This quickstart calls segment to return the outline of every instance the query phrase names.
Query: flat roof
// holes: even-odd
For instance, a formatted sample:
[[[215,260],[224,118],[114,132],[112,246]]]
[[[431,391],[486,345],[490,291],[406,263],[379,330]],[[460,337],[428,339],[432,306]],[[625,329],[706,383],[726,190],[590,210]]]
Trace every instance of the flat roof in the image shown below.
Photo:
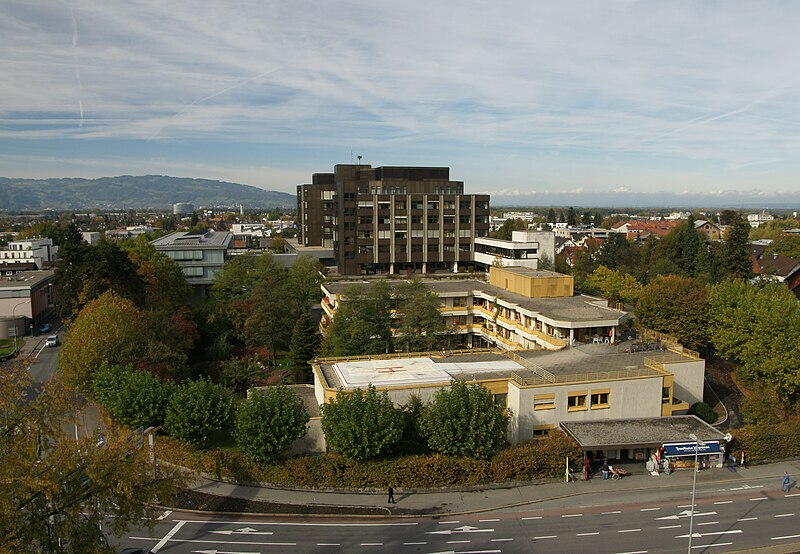
[[[11,276],[3,276],[0,279],[0,288],[10,289],[21,288],[28,288],[36,286],[43,282],[50,281],[54,278],[55,270],[38,270],[36,271],[23,271]]]
[[[618,447],[641,446],[669,443],[683,443],[692,441],[689,435],[693,434],[703,441],[717,441],[725,439],[723,433],[694,415],[672,416],[632,419],[623,419],[587,422],[560,422],[560,427],[584,449],[601,449]]]
[[[375,357],[368,359],[324,360],[319,366],[329,386],[344,389],[364,388],[370,384],[376,387],[407,387],[421,385],[448,384],[453,380],[485,381],[497,379],[510,379],[514,374],[522,379],[521,386],[553,385],[591,380],[663,376],[660,370],[645,366],[645,358],[662,363],[689,360],[686,356],[670,351],[625,353],[621,345],[582,345],[559,351],[536,350],[507,353],[445,353],[441,356]],[[545,372],[549,372],[554,380],[548,380],[541,375]]]
[[[176,232],[161,237],[150,242],[155,248],[185,248],[189,249],[204,248],[212,248],[227,247],[232,238],[232,234],[227,231],[210,231],[200,232],[196,231]]]
[[[601,305],[606,302],[597,298],[581,295],[551,298],[529,298],[476,279],[423,280],[423,283],[441,297],[482,293],[499,299],[499,301],[517,305],[530,312],[537,313],[554,321],[590,324],[613,321],[618,322],[626,318],[629,314]],[[350,287],[369,283],[360,279],[359,281],[330,281],[323,284],[324,288],[332,294],[345,296]],[[405,281],[399,280],[386,280],[390,287],[394,289]]]

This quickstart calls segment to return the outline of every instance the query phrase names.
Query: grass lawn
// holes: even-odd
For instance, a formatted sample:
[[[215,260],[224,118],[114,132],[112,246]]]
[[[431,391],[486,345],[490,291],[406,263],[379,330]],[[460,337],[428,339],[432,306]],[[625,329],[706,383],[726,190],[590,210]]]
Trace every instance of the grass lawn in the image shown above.
[[[14,351],[14,339],[0,339],[0,357],[6,356],[12,354]],[[20,343],[21,346],[21,340]]]

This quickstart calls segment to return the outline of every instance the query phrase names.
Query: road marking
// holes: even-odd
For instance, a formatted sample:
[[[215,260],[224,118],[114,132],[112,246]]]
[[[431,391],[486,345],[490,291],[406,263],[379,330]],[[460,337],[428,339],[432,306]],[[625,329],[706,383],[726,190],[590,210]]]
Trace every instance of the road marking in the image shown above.
[[[581,517],[584,515],[581,513],[577,513],[579,514],[562,514],[561,516],[562,518],[575,517]]]
[[[698,548],[706,548],[724,546],[728,546],[733,544],[732,542],[729,542],[725,543],[718,543],[706,545],[693,545],[692,547],[693,549]]]
[[[785,498],[792,497],[800,496],[800,493],[793,493],[791,494],[785,494],[784,496]]]
[[[714,502],[715,505],[730,504],[734,502],[731,500],[727,501],[720,501]]]
[[[719,524],[719,522],[717,521],[713,521],[711,522],[707,522],[697,523],[697,526],[710,525]]]
[[[211,532],[216,534],[231,535],[272,535],[274,532],[266,531],[258,531],[252,528],[248,527],[238,529],[234,530],[212,530]]]
[[[360,546],[383,546],[383,543],[360,543]]]
[[[769,540],[780,540],[791,539],[800,538],[800,535],[791,535],[789,536],[785,536],[773,537]]]
[[[640,532],[641,530],[641,528],[637,528],[639,529],[631,529],[623,530],[619,530],[618,533],[623,533]]]
[[[295,546],[298,544],[293,542],[289,543],[285,542],[267,542],[245,541],[228,541],[220,540],[180,539],[170,538],[168,542],[196,543],[205,544],[209,544],[217,546],[224,544],[246,545],[265,546]],[[148,537],[130,536],[129,539],[134,540],[142,540],[151,541],[155,539],[152,537]],[[157,551],[153,550],[151,551],[155,553]]]
[[[186,521],[178,521],[174,527],[150,550],[154,553],[157,553],[186,523]]]
[[[753,501],[757,501],[768,500],[768,497],[758,497],[756,498],[751,498],[748,500]]]
[[[755,517],[750,517],[746,518],[743,518],[737,519],[738,522],[749,521],[757,520],[759,518]]]
[[[642,512],[651,511],[656,511],[662,509],[659,507],[654,507],[652,508],[647,508],[641,509],[638,511]]]
[[[161,520],[162,520],[166,519],[169,515],[173,513],[173,511],[171,510],[167,510],[156,519]]]
[[[746,485],[746,484],[740,487],[731,488],[728,490],[743,490],[761,488],[765,485]]]
[[[419,522],[382,523],[315,523],[293,522],[260,522],[246,521],[214,520],[180,520],[186,523],[200,524],[204,525],[209,524],[224,524],[228,525],[233,524],[250,526],[261,525],[284,526],[302,526],[337,527],[372,527],[395,526],[418,526]],[[458,523],[457,521],[450,523]]]
[[[534,540],[543,539],[554,539],[558,537],[556,535],[552,535],[550,536],[536,536],[535,535]]]
[[[639,551],[635,551],[627,552],[615,553],[618,554],[646,554],[649,552],[646,550],[641,550]]]
[[[425,533],[428,534],[447,535],[461,533],[489,533],[494,532],[494,529],[481,529],[476,527],[472,527],[467,525],[463,525],[463,526],[450,530],[435,531]]]
[[[672,525],[668,526],[663,526],[657,528],[659,529],[667,529],[678,528],[683,527],[680,525]]]
[[[620,511],[609,511],[605,512],[602,512],[601,515],[619,514],[622,512]]]
[[[575,535],[577,536],[591,536],[598,535],[601,533],[597,532],[589,532],[585,533],[579,533]]]
[[[407,543],[403,543],[403,545],[425,545],[428,543],[426,542],[405,542]]]
[[[438,522],[438,524],[457,524],[461,522],[457,520],[455,521],[448,521]]]
[[[675,507],[678,508],[691,508],[694,506],[692,505],[679,505]]]
[[[482,522],[498,522],[501,520],[497,519],[480,519],[477,521]]]
[[[522,517],[521,520],[537,520],[542,519],[542,516],[534,516],[530,517]]]
[[[775,518],[790,517],[794,516],[796,514],[792,513],[787,513],[789,514],[780,514],[774,515]]]
[[[491,539],[490,542],[503,542],[512,541],[515,539],[513,538],[494,538],[496,539]]]
[[[655,520],[674,520],[684,518],[689,518],[692,514],[692,510],[685,510],[679,514],[675,515],[666,516],[655,518]],[[696,517],[711,515],[717,515],[717,512],[713,511],[709,512],[697,512],[693,514]]]
[[[342,544],[338,543],[317,543],[317,546],[339,546]]]
[[[739,529],[734,530],[720,531],[715,532],[701,533],[703,534],[697,533],[693,533],[692,536],[695,537],[702,537],[723,535],[730,534],[740,534],[744,532]],[[686,534],[684,535],[677,536],[674,538],[687,538],[691,535]]]
[[[463,544],[470,543],[470,541],[468,540],[453,540],[451,541],[447,541],[447,544]]]

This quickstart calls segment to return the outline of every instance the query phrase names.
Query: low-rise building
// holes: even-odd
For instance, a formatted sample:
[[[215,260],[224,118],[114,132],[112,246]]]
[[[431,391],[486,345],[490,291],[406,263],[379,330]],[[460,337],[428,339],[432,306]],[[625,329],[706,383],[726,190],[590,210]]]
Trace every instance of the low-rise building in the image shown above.
[[[555,260],[555,234],[551,231],[530,231],[512,231],[512,240],[507,240],[485,237],[475,237],[475,245],[474,260],[476,269],[487,270],[492,266],[507,266],[526,267],[539,270],[542,260],[547,260],[551,268]]]
[[[33,270],[11,276],[4,276],[0,281],[0,338],[9,338],[33,333],[42,320],[54,309],[55,301],[55,290],[53,284],[54,270]]]
[[[226,231],[218,232],[211,230],[198,230],[200,231],[175,232],[151,241],[156,250],[163,253],[172,259],[182,269],[187,281],[193,288],[196,297],[203,297],[214,280],[215,276],[220,272],[228,256],[228,250],[234,235]]]
[[[32,264],[39,270],[50,268],[55,259],[58,247],[54,245],[51,238],[39,238],[16,240],[9,242],[7,246],[2,250],[0,250],[0,265],[18,266],[21,264]]]
[[[762,213],[755,214],[751,214],[747,215],[747,219],[751,227],[757,228],[761,225],[771,221],[775,218],[770,214],[765,211],[760,212]]]

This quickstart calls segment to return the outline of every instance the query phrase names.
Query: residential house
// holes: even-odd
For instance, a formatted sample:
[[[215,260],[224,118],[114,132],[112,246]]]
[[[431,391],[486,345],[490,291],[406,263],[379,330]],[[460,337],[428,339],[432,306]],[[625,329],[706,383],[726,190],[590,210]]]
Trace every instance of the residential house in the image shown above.
[[[228,252],[233,236],[229,231],[218,232],[211,230],[197,230],[199,231],[175,232],[161,237],[150,242],[156,250],[165,254],[173,260],[181,268],[197,299],[203,298],[228,257]]]

